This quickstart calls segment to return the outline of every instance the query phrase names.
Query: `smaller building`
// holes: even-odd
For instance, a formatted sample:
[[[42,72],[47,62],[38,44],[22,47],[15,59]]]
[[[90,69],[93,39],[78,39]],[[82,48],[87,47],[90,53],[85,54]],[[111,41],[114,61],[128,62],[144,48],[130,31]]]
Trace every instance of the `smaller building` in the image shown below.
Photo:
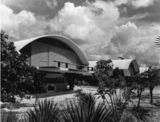
[[[135,75],[139,73],[139,67],[137,61],[134,59],[118,59],[116,60],[112,60],[113,65],[113,69],[116,69],[117,68],[122,71],[122,74],[126,77],[130,77]]]
[[[122,75],[126,77],[130,77],[138,73],[139,73],[139,67],[137,61],[134,59],[119,59],[115,60],[112,60],[111,66],[112,64],[113,68],[114,69],[118,68],[122,73]],[[89,67],[93,67],[89,69],[92,69],[88,72],[93,73],[94,73],[93,69],[96,65],[97,61],[89,61]]]
[[[139,67],[140,73],[141,74],[147,71],[148,71],[149,67]]]

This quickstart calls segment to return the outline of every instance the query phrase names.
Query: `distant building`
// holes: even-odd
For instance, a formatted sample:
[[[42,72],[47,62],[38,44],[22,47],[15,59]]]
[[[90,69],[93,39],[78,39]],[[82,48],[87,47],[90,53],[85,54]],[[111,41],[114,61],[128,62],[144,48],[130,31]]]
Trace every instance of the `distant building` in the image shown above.
[[[28,55],[27,61],[29,65],[35,66],[36,67],[40,70],[44,72],[46,72],[46,89],[50,91],[54,90],[56,91],[65,90],[66,88],[67,82],[66,84],[65,80],[72,80],[72,83],[78,75],[90,75],[87,71],[88,61],[85,55],[81,49],[71,40],[65,37],[57,35],[43,35],[45,36],[41,36],[24,40],[19,41],[15,42],[16,49],[21,53]],[[73,77],[69,79],[70,75],[71,76]]]
[[[125,77],[129,77],[134,75],[138,73],[139,73],[139,67],[137,61],[134,59],[118,59],[116,60],[112,60],[112,64],[111,65],[113,66],[113,70],[114,69],[118,68],[122,73]],[[97,61],[89,61],[89,67],[93,67],[93,69],[96,65]],[[91,70],[90,72],[92,73],[95,72]]]
[[[149,67],[139,67],[140,73],[144,73],[144,72],[148,71]]]
[[[139,67],[137,61],[134,59],[119,59],[115,60],[112,60],[113,65],[113,69],[117,69],[116,68],[120,69],[123,73],[123,75],[127,77],[134,76],[134,75],[139,73]]]

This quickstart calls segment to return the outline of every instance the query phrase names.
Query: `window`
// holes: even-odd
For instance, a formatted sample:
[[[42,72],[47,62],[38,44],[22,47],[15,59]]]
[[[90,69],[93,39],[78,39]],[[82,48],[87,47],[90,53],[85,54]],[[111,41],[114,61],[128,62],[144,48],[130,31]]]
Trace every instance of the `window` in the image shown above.
[[[60,67],[60,62],[58,62],[58,67]]]
[[[68,63],[66,63],[65,66],[65,68],[68,68]]]

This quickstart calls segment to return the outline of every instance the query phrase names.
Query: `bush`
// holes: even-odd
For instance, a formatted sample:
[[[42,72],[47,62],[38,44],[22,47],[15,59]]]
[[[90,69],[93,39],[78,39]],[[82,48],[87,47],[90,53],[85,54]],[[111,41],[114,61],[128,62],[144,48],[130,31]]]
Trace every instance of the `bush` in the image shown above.
[[[1,122],[17,122],[18,120],[17,115],[16,117],[16,113],[12,112],[2,112],[1,115]]]
[[[59,119],[59,113],[60,111],[57,105],[58,104],[53,103],[53,101],[51,101],[45,100],[40,102],[39,101],[38,106],[34,107],[34,110],[29,110],[31,111],[27,112],[27,115],[29,122],[57,122],[61,121]]]
[[[67,104],[67,106],[62,106],[62,117],[64,121],[65,122],[77,122],[75,121],[82,122],[115,122],[114,120],[117,120],[119,119],[119,117],[110,106],[108,103],[108,105],[104,102],[98,102],[95,97],[91,94],[87,94],[82,92],[80,92],[77,94],[78,98],[77,99],[70,101]],[[115,121],[117,122],[119,121]]]

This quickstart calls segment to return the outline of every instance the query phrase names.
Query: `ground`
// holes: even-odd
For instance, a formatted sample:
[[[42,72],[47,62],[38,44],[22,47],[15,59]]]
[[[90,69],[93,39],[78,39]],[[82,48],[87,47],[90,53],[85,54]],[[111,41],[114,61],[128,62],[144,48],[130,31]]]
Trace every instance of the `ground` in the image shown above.
[[[85,92],[90,93],[91,93],[95,94],[97,91],[97,87],[88,86],[84,86],[78,87],[76,86],[74,90],[75,91],[69,92],[70,91],[65,92],[61,92],[55,93],[52,92],[44,94],[38,94],[33,96],[33,97],[29,99],[23,98],[25,99],[18,99],[17,97],[17,102],[13,104],[2,104],[1,107],[2,112],[5,111],[13,111],[17,113],[17,115],[21,116],[24,113],[30,109],[34,109],[33,108],[35,104],[36,98],[37,95],[39,101],[46,99],[59,103],[65,103],[67,101],[75,98],[75,92],[80,89]],[[145,90],[142,96],[141,105],[145,107],[150,109],[152,114],[151,120],[149,121],[154,122],[160,122],[160,86],[159,86],[155,88],[153,92],[154,92],[154,101],[155,105],[150,105],[149,100],[149,90]],[[136,104],[136,99],[134,101]]]

